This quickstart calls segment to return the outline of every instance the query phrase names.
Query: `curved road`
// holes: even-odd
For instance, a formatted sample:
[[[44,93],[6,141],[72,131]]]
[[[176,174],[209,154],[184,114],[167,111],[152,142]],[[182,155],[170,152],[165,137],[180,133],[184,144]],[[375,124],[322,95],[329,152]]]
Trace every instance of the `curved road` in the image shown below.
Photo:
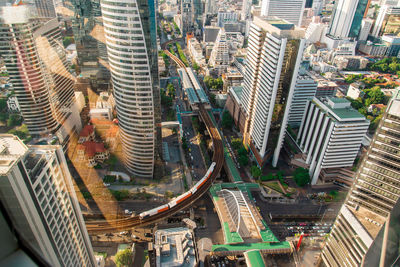
[[[195,192],[192,196],[186,199],[170,209],[160,213],[142,219],[138,216],[136,216],[110,221],[86,221],[86,227],[89,233],[93,234],[113,232],[124,231],[130,230],[131,228],[151,224],[166,218],[180,211],[189,207],[205,193],[207,192],[219,174],[223,166],[224,162],[223,143],[220,135],[210,116],[202,104],[199,104],[199,113],[205,124],[213,142],[214,153],[212,161],[217,163],[209,179],[204,183],[202,187]],[[163,51],[181,68],[185,68],[185,66],[181,60],[166,50]],[[162,44],[164,48],[169,42]],[[176,41],[176,39],[169,41],[171,42]]]

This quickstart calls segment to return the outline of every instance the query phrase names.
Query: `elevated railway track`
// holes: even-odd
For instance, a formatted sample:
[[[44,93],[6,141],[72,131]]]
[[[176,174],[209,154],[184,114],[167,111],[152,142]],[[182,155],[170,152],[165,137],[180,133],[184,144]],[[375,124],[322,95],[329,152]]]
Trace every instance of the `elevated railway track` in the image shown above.
[[[169,217],[180,211],[188,208],[196,202],[201,196],[207,192],[219,174],[224,164],[224,155],[223,144],[220,133],[209,114],[202,103],[199,103],[199,114],[204,122],[213,142],[213,149],[214,151],[212,161],[216,163],[210,177],[197,189],[197,191],[174,206],[150,216],[142,217],[139,215],[119,219],[115,220],[89,221],[86,222],[86,227],[89,233],[92,234],[109,233],[129,230],[132,228],[139,227],[151,224]],[[183,62],[177,57],[165,49],[164,51],[180,68],[186,68]],[[163,48],[165,48],[166,44],[163,44]]]

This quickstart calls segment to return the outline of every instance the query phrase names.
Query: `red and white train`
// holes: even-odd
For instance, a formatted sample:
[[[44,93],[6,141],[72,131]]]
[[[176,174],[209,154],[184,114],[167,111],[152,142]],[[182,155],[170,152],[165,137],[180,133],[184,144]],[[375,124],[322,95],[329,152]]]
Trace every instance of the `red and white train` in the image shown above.
[[[179,196],[167,204],[165,204],[156,208],[143,212],[139,214],[140,219],[146,218],[146,217],[155,215],[156,214],[164,212],[180,203],[188,198],[194,194],[197,190],[201,188],[204,184],[210,177],[215,167],[216,163],[214,161],[210,166],[208,170],[201,180],[196,183],[190,190]]]

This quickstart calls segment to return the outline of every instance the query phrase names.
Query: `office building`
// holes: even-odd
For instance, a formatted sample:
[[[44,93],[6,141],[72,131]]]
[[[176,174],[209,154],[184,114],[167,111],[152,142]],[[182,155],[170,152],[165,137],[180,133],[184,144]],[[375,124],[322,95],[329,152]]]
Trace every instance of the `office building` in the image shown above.
[[[383,251],[395,255],[386,258],[392,262],[380,265],[379,261],[384,260],[380,252],[372,251],[373,247],[387,245],[382,244],[382,235],[378,235],[380,231],[386,231],[384,225],[388,226],[389,215],[399,199],[400,193],[400,158],[399,154],[400,134],[400,95],[398,90],[387,107],[366,154],[357,171],[355,180],[334,224],[322,253],[322,260],[326,266],[392,266],[393,261],[398,257],[398,244],[392,240],[397,236],[398,230],[391,232],[386,232],[383,241],[389,245]]]
[[[181,18],[182,24],[181,22],[182,28],[181,27],[182,35],[182,36],[186,36],[186,33],[190,32],[193,30],[194,26],[194,12],[193,1],[195,0],[182,0],[181,3]]]
[[[244,86],[242,94],[242,104],[246,114],[247,118],[244,134],[244,142],[250,145],[250,147],[260,167],[273,155],[272,165],[276,166],[284,138],[288,120],[290,107],[292,102],[297,75],[299,70],[305,44],[304,35],[304,30],[298,28],[293,24],[275,17],[269,18],[255,17],[250,30],[246,63],[246,71],[244,79]]]
[[[303,71],[299,71],[295,85],[292,103],[290,107],[290,111],[289,116],[288,123],[292,128],[296,128],[300,126],[307,102],[315,96],[317,88],[317,83],[307,72]]]
[[[247,20],[251,18],[251,11],[252,1],[250,0],[243,0],[241,14],[241,20]]]
[[[18,234],[34,249],[35,253],[45,260],[49,266],[95,266],[92,248],[82,215],[64,154],[61,146],[26,146],[16,136],[5,134],[0,136],[0,201]]]
[[[400,32],[400,25],[399,27],[400,19],[400,7],[398,7],[385,5],[380,7],[379,12],[374,24],[371,35],[378,38],[379,37],[386,34],[398,35]]]
[[[362,20],[364,16],[365,11],[368,10],[369,0],[339,0],[335,2],[334,9],[331,18],[330,26],[328,32],[328,34],[334,37],[339,38],[345,38],[349,37],[353,38],[357,38],[360,32]]]
[[[371,19],[367,18],[362,20],[362,23],[360,31],[358,38],[359,41],[366,41],[368,37],[372,27],[374,21]]]
[[[205,15],[210,14],[215,14],[217,9],[216,2],[216,0],[206,0],[205,3]]]
[[[120,128],[120,134],[125,166],[134,176],[149,178],[153,177],[154,165],[160,154],[161,123],[160,98],[159,90],[156,22],[154,1],[108,0],[101,1],[103,23],[105,28],[108,59],[111,69],[111,73],[118,120]],[[127,24],[128,20],[133,22]]]
[[[220,75],[226,71],[230,63],[229,48],[226,33],[224,29],[220,29],[219,33],[213,47],[210,57],[209,61],[209,65],[212,67],[217,71],[218,75]]]
[[[236,23],[238,20],[238,15],[236,12],[232,11],[219,11],[217,15],[217,26],[222,28],[223,26],[224,28],[225,23]]]
[[[75,104],[74,89],[75,77],[69,72],[70,66],[67,61],[59,25],[57,19],[38,20],[30,17],[29,7],[25,5],[2,7],[0,26],[2,33],[0,37],[0,54],[3,58],[10,77],[10,81],[13,85],[13,89],[17,98],[24,121],[33,137],[45,136],[49,134],[55,134],[61,143],[67,141],[71,132],[79,132],[81,127],[79,112]]]
[[[37,15],[40,18],[53,18],[57,17],[54,2],[53,0],[34,0],[34,4],[36,9]]]
[[[107,52],[105,41],[105,36],[100,4],[100,0],[95,0],[91,1],[72,1],[75,15],[72,19],[72,28],[74,36],[80,69],[81,73],[79,74],[84,78],[89,79],[92,86],[101,90],[107,90],[110,80],[110,72],[108,63]]]
[[[301,24],[303,14],[306,0],[262,0],[261,7],[261,16],[272,17],[278,17],[296,25],[296,26],[300,26]]]
[[[308,164],[310,176],[312,180],[310,184],[316,184],[319,176],[322,169],[350,167],[352,166],[357,156],[369,125],[369,121],[361,114],[352,108],[350,102],[343,98],[329,97],[331,98],[315,98],[307,104],[298,134],[297,141],[303,153],[307,155],[306,164]]]

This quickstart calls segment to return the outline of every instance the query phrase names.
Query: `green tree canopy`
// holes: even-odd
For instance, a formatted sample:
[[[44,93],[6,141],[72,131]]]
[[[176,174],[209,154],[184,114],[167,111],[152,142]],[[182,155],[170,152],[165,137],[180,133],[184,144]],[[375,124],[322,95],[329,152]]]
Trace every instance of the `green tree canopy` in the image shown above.
[[[258,166],[254,165],[251,168],[251,175],[255,178],[257,178],[261,176],[262,172],[261,170]]]
[[[118,252],[115,256],[115,262],[118,267],[129,266],[131,266],[133,262],[133,255],[132,251],[128,248]]]
[[[310,183],[310,176],[307,169],[299,167],[299,168],[296,169],[293,176],[294,176],[294,179],[297,185],[301,187],[305,186],[305,185]]]
[[[229,113],[230,112],[226,111],[223,113],[222,120],[222,127],[225,129],[231,129],[233,125],[233,119]]]
[[[238,159],[239,164],[243,167],[244,167],[248,165],[249,160],[247,156],[248,155],[240,155]]]

